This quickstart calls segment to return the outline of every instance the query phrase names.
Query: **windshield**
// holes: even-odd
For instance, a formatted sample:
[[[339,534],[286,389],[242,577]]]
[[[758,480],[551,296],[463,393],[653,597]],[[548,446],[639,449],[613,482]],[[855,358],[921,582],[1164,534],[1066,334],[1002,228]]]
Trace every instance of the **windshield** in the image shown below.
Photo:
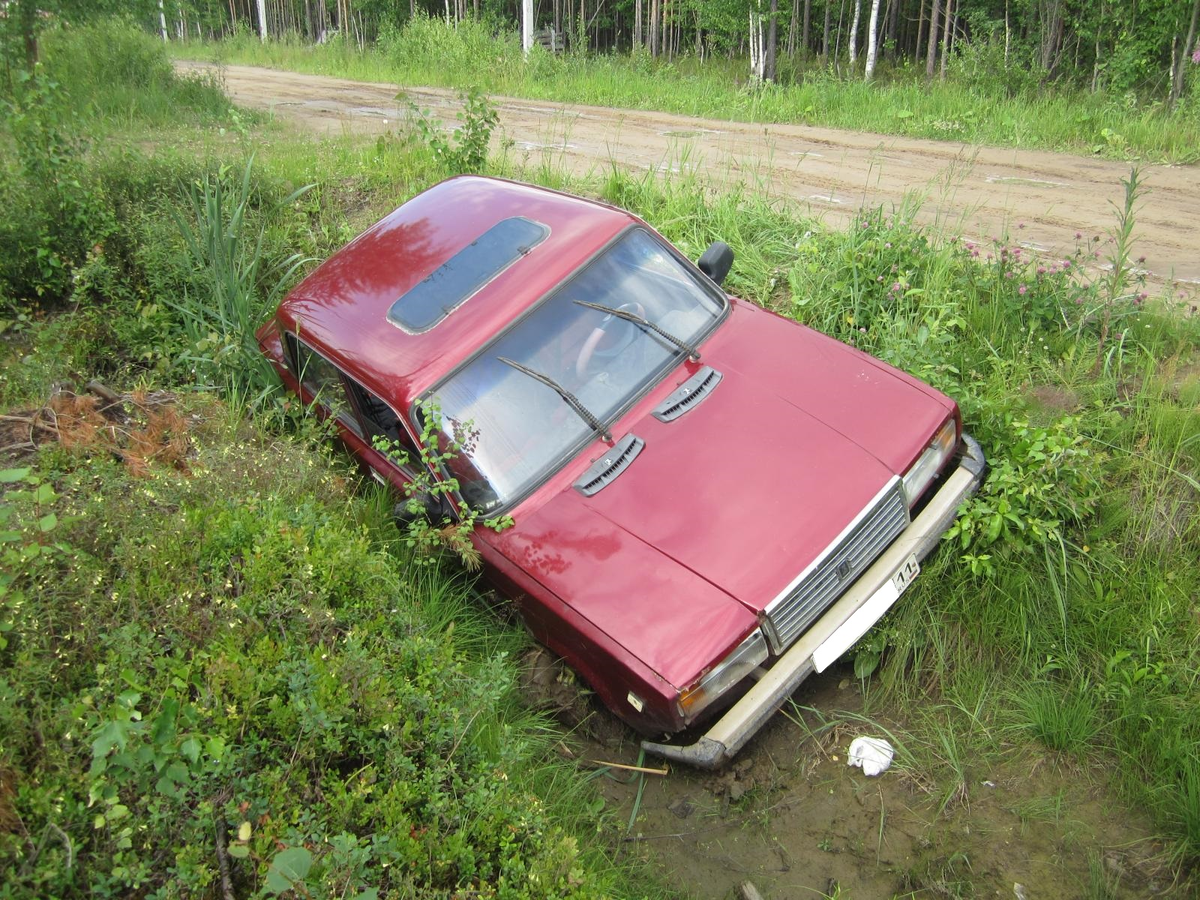
[[[638,323],[576,303],[580,300],[632,313],[688,345],[699,341],[723,314],[723,297],[676,258],[655,236],[639,228],[629,231],[435,390],[432,400],[441,417],[443,449],[453,447],[457,451],[446,466],[458,481],[464,500],[481,511],[501,508],[529,491],[598,433],[554,387],[501,360],[506,358],[540,374],[568,392],[606,427],[640,394],[687,354],[676,343]]]

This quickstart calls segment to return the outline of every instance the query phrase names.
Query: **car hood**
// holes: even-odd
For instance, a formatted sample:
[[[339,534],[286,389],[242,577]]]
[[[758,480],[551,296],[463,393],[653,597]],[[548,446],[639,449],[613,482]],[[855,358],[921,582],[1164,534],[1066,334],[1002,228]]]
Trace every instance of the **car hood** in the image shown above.
[[[523,555],[528,572],[675,686],[685,685],[743,636],[764,609],[924,447],[954,406],[943,396],[857,351],[755,309],[740,307],[704,348],[704,362],[723,374],[719,386],[678,419],[664,424],[645,411],[624,418],[614,435],[635,434],[646,442],[639,455],[599,492],[588,498],[569,486],[517,517],[516,527],[501,536],[509,554]],[[661,389],[668,392],[696,369],[683,366]],[[542,565],[549,553],[556,564]]]

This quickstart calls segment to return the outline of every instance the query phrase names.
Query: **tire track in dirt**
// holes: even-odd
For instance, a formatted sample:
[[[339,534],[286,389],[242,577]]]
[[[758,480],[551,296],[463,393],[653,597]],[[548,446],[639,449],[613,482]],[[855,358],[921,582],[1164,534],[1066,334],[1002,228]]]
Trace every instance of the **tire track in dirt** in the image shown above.
[[[577,174],[616,164],[632,170],[695,171],[708,178],[746,184],[756,191],[797,203],[804,211],[832,225],[845,225],[863,205],[889,208],[920,198],[919,222],[961,232],[965,238],[983,241],[1005,233],[1033,253],[1064,258],[1076,251],[1075,234],[1103,236],[1114,223],[1114,205],[1123,202],[1121,180],[1130,170],[1126,163],[1045,151],[984,147],[797,125],[751,124],[644,111],[564,104],[495,96],[501,131],[515,153],[536,164],[545,158]],[[404,88],[405,99],[396,99],[399,87],[245,66],[225,66],[221,71],[225,88],[236,104],[268,110],[314,134],[383,133],[408,116],[408,99],[451,125],[460,107],[455,91],[430,88]],[[1200,284],[1200,167],[1146,164],[1142,178],[1148,190],[1139,209],[1134,254],[1155,283],[1174,281],[1192,297]],[[178,62],[183,72],[215,68],[204,63]]]

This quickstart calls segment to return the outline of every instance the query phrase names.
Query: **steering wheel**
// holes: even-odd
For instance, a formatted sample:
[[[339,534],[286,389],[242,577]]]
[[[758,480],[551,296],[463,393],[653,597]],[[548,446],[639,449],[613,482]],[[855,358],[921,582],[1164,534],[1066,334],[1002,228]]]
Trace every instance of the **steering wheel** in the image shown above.
[[[608,313],[592,331],[582,345],[575,363],[575,375],[581,379],[586,378],[593,359],[607,359],[615,357],[631,344],[636,336],[637,324]],[[645,308],[638,302],[628,302],[620,305],[617,309],[645,318]]]

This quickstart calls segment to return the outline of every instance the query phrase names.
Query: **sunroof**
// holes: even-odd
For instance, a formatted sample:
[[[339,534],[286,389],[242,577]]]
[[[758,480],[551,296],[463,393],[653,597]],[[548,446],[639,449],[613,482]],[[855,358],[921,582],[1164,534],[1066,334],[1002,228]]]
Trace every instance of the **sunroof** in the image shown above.
[[[388,311],[388,319],[406,331],[416,333],[430,330],[491,280],[545,239],[550,232],[547,226],[522,217],[511,217],[499,222],[453,256],[394,302]]]

